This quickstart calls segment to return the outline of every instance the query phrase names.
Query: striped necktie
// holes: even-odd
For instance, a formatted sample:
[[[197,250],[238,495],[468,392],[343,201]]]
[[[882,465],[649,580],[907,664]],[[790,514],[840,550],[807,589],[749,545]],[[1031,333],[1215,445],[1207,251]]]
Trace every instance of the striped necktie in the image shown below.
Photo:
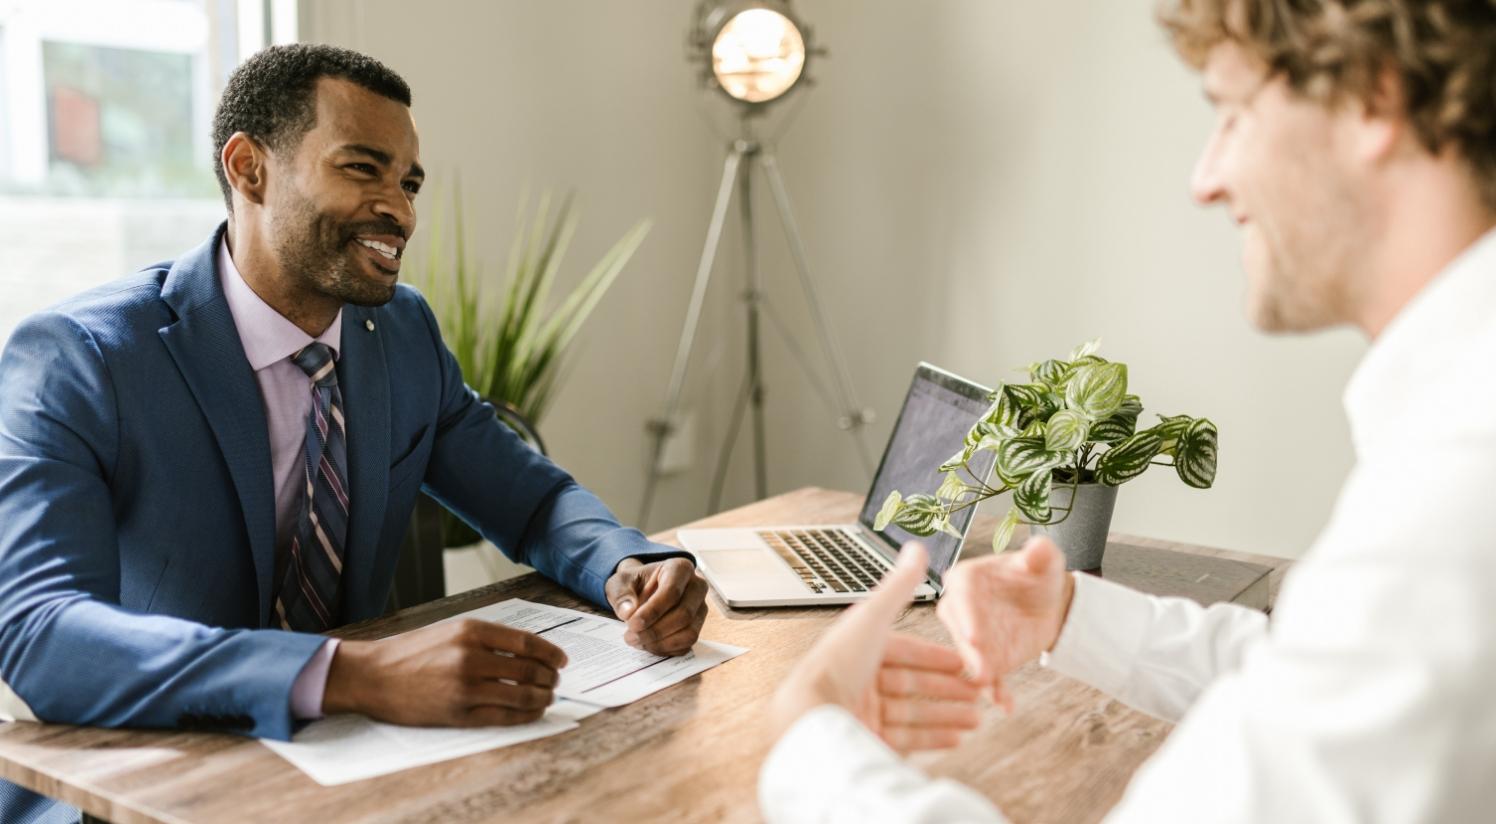
[[[338,624],[341,615],[340,588],[349,509],[345,420],[331,348],[315,341],[296,354],[292,359],[311,379],[312,407],[308,417],[304,453],[305,492],[284,573],[275,597],[275,614],[284,630],[320,633]]]

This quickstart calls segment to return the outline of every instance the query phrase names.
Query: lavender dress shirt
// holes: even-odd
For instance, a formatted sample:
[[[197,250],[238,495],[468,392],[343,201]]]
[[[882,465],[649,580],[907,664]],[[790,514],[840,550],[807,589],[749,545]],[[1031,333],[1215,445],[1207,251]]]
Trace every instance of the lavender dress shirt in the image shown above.
[[[342,310],[320,337],[311,337],[259,297],[244,280],[230,256],[226,235],[218,250],[218,268],[221,287],[261,393],[268,427],[275,497],[277,552],[287,551],[294,530],[304,484],[302,454],[312,399],[309,378],[290,358],[313,342],[322,342],[332,349],[335,360],[340,354]],[[320,719],[327,676],[339,641],[331,638],[305,666],[293,685],[290,701],[293,714],[300,719]]]

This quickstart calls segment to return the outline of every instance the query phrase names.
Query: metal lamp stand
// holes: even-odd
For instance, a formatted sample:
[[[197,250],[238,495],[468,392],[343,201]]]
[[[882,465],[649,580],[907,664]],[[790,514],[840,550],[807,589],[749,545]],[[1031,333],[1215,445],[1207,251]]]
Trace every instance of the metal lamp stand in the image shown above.
[[[864,426],[874,420],[874,412],[858,403],[845,357],[831,333],[829,323],[809,271],[803,243],[773,150],[755,139],[747,116],[742,119],[742,136],[729,146],[670,379],[664,416],[647,424],[654,438],[649,469],[637,524],[642,527],[648,518],[661,473],[660,464],[666,442],[674,428],[700,318],[730,202],[735,192],[739,195],[747,285],[743,298],[747,313],[747,367],[742,386],[718,459],[708,511],[718,510],[728,462],[740,430],[745,408],[752,410],[756,493],[758,498],[767,497],[767,463],[764,410],[765,389],[762,366],[761,321],[767,316],[775,325],[841,428],[852,436],[866,473],[874,471],[862,434]],[[831,397],[767,300],[757,258],[755,219],[751,187],[754,168],[760,169],[770,188],[807,304],[811,311],[821,347],[834,375]]]

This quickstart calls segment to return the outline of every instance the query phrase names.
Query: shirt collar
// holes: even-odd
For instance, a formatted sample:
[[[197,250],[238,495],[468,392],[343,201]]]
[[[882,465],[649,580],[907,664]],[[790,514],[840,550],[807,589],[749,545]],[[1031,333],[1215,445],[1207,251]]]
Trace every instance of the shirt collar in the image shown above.
[[[1444,387],[1460,386],[1462,381],[1476,378],[1452,373],[1468,369],[1468,358],[1460,355],[1496,334],[1496,229],[1492,229],[1465,250],[1411,300],[1382,331],[1353,374],[1342,397],[1358,454],[1368,443],[1386,436],[1407,435],[1410,429],[1445,422],[1454,423],[1449,414],[1461,412]],[[1484,408],[1474,414],[1487,415]]]
[[[330,325],[320,336],[313,338],[264,301],[245,281],[235,265],[229,252],[226,232],[219,245],[217,255],[219,277],[230,312],[238,331],[247,358],[253,370],[258,371],[293,356],[314,341],[324,343],[332,349],[334,360],[339,357],[343,311],[341,307]]]

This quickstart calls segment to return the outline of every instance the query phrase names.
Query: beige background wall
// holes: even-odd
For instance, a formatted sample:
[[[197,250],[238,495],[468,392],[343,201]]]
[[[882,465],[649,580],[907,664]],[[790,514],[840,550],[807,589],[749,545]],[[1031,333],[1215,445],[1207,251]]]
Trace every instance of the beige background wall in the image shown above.
[[[1159,468],[1123,489],[1114,526],[1120,530],[1280,555],[1301,555],[1322,523],[1352,458],[1338,397],[1364,345],[1348,331],[1306,339],[1264,339],[1243,321],[1238,243],[1223,213],[1197,209],[1186,196],[1189,169],[1211,121],[1194,77],[1174,59],[1150,19],[1150,1],[1023,3],[1000,0],[797,0],[832,54],[814,67],[817,83],[778,149],[814,267],[861,395],[881,416],[868,435],[875,457],[888,433],[914,363],[923,358],[987,383],[1015,376],[1009,369],[1103,335],[1103,355],[1127,362],[1148,414],[1184,412],[1212,417],[1221,429],[1221,467],[1216,489],[1199,493]],[[722,111],[694,89],[682,53],[692,5],[682,0],[522,0],[410,3],[388,0],[319,0],[303,4],[302,37],[366,50],[401,71],[414,87],[425,164],[443,181],[460,172],[480,255],[501,261],[521,188],[576,187],[587,205],[571,277],[641,215],[655,218],[655,231],[594,320],[545,429],[557,457],[629,519],[637,508],[646,452],[644,421],[658,414],[721,160],[721,139],[708,123]],[[708,311],[688,399],[700,419],[694,467],[666,481],[650,525],[660,527],[702,514],[711,462],[740,372],[742,327],[736,250],[730,234]],[[811,484],[862,490],[868,478],[778,340],[769,341],[771,492]],[[764,258],[772,297],[804,344],[813,340],[766,198]],[[729,504],[750,498],[746,437],[735,456]]]

